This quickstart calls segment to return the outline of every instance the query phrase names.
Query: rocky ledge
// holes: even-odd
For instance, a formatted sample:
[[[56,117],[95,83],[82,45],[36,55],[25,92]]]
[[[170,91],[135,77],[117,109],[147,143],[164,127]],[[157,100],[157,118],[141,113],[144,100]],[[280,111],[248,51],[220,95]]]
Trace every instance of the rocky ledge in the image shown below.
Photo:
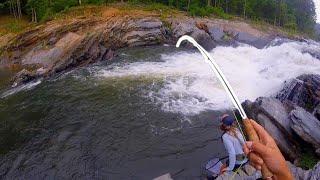
[[[18,85],[40,77],[49,77],[57,73],[81,66],[100,61],[111,59],[115,54],[115,50],[125,47],[143,46],[168,43],[173,45],[179,37],[186,34],[192,36],[202,45],[209,50],[219,44],[231,44],[235,42],[241,42],[253,45],[257,47],[263,47],[279,34],[271,28],[263,32],[244,22],[201,18],[193,18],[182,15],[179,17],[169,17],[164,19],[157,15],[140,16],[128,15],[124,16],[116,15],[114,16],[98,17],[94,16],[73,18],[68,20],[54,20],[38,26],[16,36],[11,39],[5,38],[7,42],[0,43],[0,66],[17,67],[22,70],[12,81],[12,85]],[[0,37],[1,41],[5,39]]]
[[[301,156],[301,150],[307,148],[311,148],[313,152],[315,152],[317,156],[320,156],[320,121],[319,117],[320,95],[320,75],[303,75],[285,82],[284,87],[280,92],[273,97],[260,97],[255,102],[245,101],[243,104],[245,110],[250,118],[254,119],[268,131],[275,140],[283,154],[285,155],[287,159],[297,165],[299,163]],[[318,179],[320,172],[320,164],[318,163],[313,170],[305,171],[290,164],[290,166],[297,180],[298,179]]]
[[[301,150],[304,148],[314,148],[312,149],[320,158],[320,120],[319,116],[320,96],[320,75],[302,75],[298,77],[285,82],[282,90],[273,97],[259,97],[255,102],[247,101],[243,102],[242,104],[248,116],[255,120],[265,128],[275,140],[280,149],[288,161],[288,165],[296,180],[316,180],[320,178],[320,161],[312,169],[306,170],[296,166],[298,165],[301,157]],[[258,173],[251,174],[245,173],[240,173],[236,174],[223,174],[217,179],[233,179],[231,178],[250,180],[262,176]]]

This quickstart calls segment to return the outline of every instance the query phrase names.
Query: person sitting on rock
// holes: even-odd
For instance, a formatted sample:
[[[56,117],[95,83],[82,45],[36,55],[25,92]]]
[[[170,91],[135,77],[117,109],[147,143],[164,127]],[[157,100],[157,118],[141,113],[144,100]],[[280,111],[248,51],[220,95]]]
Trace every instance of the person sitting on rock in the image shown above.
[[[245,155],[243,150],[243,146],[245,143],[244,139],[238,128],[236,127],[235,123],[235,119],[227,114],[224,114],[221,118],[221,124],[220,128],[223,132],[222,139],[226,150],[227,150],[228,154],[228,158],[227,165],[222,166],[220,173],[222,174],[223,173],[227,171],[235,171],[241,166],[245,165],[248,161],[248,160]]]
[[[286,180],[292,180],[294,179],[293,175],[288,166],[284,157],[277,146],[275,141],[265,129],[260,125],[253,120],[250,120],[250,122],[257,134],[260,140],[257,142],[250,141],[244,142],[243,137],[238,129],[234,126],[235,119],[226,114],[222,116],[222,123],[221,128],[224,132],[222,138],[229,155],[229,163],[228,167],[222,166],[221,170],[221,174],[227,171],[236,170],[239,166],[243,165],[248,162],[247,156],[248,157],[251,165],[256,169],[260,171],[264,163],[269,170],[274,175],[265,179]],[[237,158],[240,155],[246,155],[243,160]]]

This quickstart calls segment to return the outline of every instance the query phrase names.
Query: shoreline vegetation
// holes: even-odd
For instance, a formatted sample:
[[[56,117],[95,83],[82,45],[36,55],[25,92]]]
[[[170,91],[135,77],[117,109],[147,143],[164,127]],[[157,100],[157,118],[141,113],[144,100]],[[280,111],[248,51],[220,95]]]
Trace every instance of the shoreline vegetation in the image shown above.
[[[170,0],[166,1],[136,0],[123,1],[97,0],[88,0],[84,1],[78,0],[73,0],[69,1],[63,0],[56,1],[46,0],[41,0],[41,3],[37,3],[33,0],[25,1],[21,0],[20,4],[15,4],[10,0],[4,0],[2,3],[0,0],[0,37],[9,34],[17,34],[49,21],[56,20],[60,20],[77,17],[86,16],[102,16],[103,12],[128,15],[134,14],[159,16],[163,19],[174,16],[181,16],[202,17],[220,19],[224,19],[234,21],[243,21],[263,31],[268,26],[285,33],[288,37],[299,36],[314,39],[315,12],[313,1],[305,0],[303,7],[294,1],[290,2],[282,1],[278,2],[274,0],[269,1],[261,0],[236,0],[223,2],[218,0]],[[247,3],[245,8],[243,3]],[[299,9],[295,6],[301,6]],[[260,13],[254,9],[261,11]]]

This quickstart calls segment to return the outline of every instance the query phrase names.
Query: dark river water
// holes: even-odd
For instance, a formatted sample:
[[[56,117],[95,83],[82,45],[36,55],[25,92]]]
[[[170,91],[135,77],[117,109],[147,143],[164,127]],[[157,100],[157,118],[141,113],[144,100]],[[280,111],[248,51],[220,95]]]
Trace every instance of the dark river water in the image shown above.
[[[201,167],[210,157],[222,157],[224,153],[224,148],[221,142],[217,118],[222,112],[207,110],[200,113],[187,115],[183,113],[167,111],[159,103],[155,103],[153,99],[148,97],[149,92],[158,92],[165,84],[162,78],[130,77],[118,78],[120,77],[105,78],[97,77],[94,72],[103,69],[112,69],[113,61],[94,65],[90,67],[77,69],[38,83],[31,83],[25,88],[6,91],[5,85],[10,74],[3,71],[2,92],[3,96],[0,102],[0,136],[1,153],[0,178],[9,179],[151,179],[166,173],[171,173],[175,179],[199,179],[201,175]],[[164,51],[172,51],[170,47],[157,47],[157,49],[151,48],[144,48],[120,51],[118,56],[114,60],[120,67],[128,63],[140,61],[150,61],[150,57],[161,61],[160,54]]]

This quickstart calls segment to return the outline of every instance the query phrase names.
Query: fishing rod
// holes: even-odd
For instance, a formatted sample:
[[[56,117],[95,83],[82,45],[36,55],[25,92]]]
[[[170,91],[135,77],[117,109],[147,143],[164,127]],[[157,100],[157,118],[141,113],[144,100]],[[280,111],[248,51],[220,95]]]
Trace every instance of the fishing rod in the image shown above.
[[[180,37],[176,44],[176,48],[180,47],[181,43],[186,40],[193,44],[200,52],[204,58],[205,62],[207,62],[208,63],[210,67],[217,76],[223,87],[227,93],[232,102],[235,107],[239,112],[242,118],[246,133],[249,139],[249,140],[257,142],[259,141],[259,138],[251,123],[246,114],[238,98],[234,92],[230,84],[217,64],[206,50],[201,46],[191,37],[187,35],[183,35],[185,36]],[[263,179],[268,179],[272,177],[273,175],[270,171],[265,164],[263,164],[261,170]],[[241,127],[239,122],[237,118],[236,119],[236,120],[243,136],[245,138]]]

